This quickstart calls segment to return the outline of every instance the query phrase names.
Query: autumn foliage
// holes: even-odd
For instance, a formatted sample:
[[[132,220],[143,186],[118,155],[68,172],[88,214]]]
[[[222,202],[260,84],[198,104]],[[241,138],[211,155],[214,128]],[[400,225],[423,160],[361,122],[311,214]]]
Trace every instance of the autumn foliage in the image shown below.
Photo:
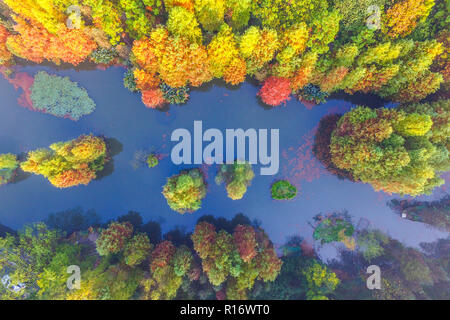
[[[288,79],[271,76],[265,80],[262,87],[258,93],[258,96],[260,96],[262,101],[266,104],[272,106],[278,106],[290,99],[291,89],[290,80]]]
[[[350,111],[339,120],[331,138],[330,151],[333,164],[338,168],[350,172],[355,179],[371,184],[375,190],[382,190],[388,193],[408,194],[414,196],[422,194],[429,194],[436,187],[444,183],[439,173],[447,171],[450,167],[448,156],[448,144],[442,140],[431,140],[433,136],[434,118],[437,122],[439,118],[434,110],[438,110],[443,114],[448,114],[448,102],[442,102],[429,105],[418,105],[412,106],[404,105],[397,109],[379,109],[373,110],[366,107],[359,107]],[[441,132],[442,127],[436,126],[436,132]]]
[[[24,171],[42,175],[47,178],[55,186],[59,188],[66,188],[82,184],[86,185],[91,181],[96,178],[96,173],[102,170],[107,160],[107,153],[106,144],[103,138],[97,137],[91,135],[83,136],[67,142],[61,142],[50,145],[50,149],[39,149],[28,153],[25,161],[21,163],[21,167]]]
[[[134,92],[141,91],[144,105],[154,109],[164,103],[158,86],[187,90],[215,79],[222,79],[230,85],[239,85],[249,76],[264,84],[259,94],[263,102],[272,106],[281,105],[293,93],[301,100],[313,98],[317,103],[323,103],[327,95],[342,90],[350,94],[359,92],[377,94],[383,98],[400,102],[416,102],[439,90],[445,91],[448,86],[448,65],[445,51],[446,9],[444,2],[431,0],[365,1],[359,6],[348,0],[337,0],[330,3],[324,0],[293,0],[286,3],[279,0],[221,0],[217,1],[205,0],[84,0],[80,6],[80,15],[69,12],[69,8],[78,5],[69,0],[16,1],[5,0],[5,20],[0,29],[0,63],[11,62],[17,57],[39,63],[50,61],[57,64],[66,63],[77,66],[86,61],[105,67],[105,61],[128,66],[123,83]],[[366,28],[366,19],[373,19],[366,10],[370,4],[380,8],[380,29]],[[68,27],[68,21],[79,21],[79,26],[73,29]],[[170,103],[183,104],[187,99],[171,99]],[[317,87],[319,96],[313,97]]]
[[[161,107],[166,101],[163,96],[163,92],[158,88],[154,88],[142,91],[142,101],[145,105],[146,107],[154,109],[155,108]]]
[[[241,299],[246,297],[246,292],[253,287],[256,280],[269,281],[274,281],[280,271],[282,263],[276,254],[272,244],[265,233],[260,229],[257,230],[248,225],[237,225],[232,235],[224,230],[216,231],[216,227],[207,222],[202,222],[197,225],[195,230],[191,237],[194,245],[194,249],[202,260],[203,271],[207,274],[209,280],[213,285],[218,286],[225,282],[226,286],[226,295],[228,299],[240,297]]]
[[[12,55],[9,51],[6,46],[6,42],[8,37],[10,34],[6,28],[4,26],[0,25],[0,65],[2,65],[9,61],[12,57]]]
[[[396,3],[386,11],[385,20],[384,24],[388,35],[393,38],[406,36],[414,29],[419,21],[419,19],[426,18],[430,12],[434,4],[434,0],[404,0]]]
[[[233,235],[233,239],[240,256],[244,262],[249,262],[257,255],[256,248],[257,245],[256,240],[256,235],[255,231],[252,227],[243,225],[238,225],[235,229]]]
[[[36,63],[41,63],[45,60],[51,61],[57,64],[63,62],[77,65],[84,61],[89,55],[93,51],[97,48],[97,44],[81,30],[77,29],[69,29],[64,26],[60,27],[56,34],[52,34],[40,25],[28,23],[24,19],[17,18],[17,23],[14,28],[17,33],[8,37],[7,44],[8,49],[14,54],[20,57],[27,59]]]
[[[101,255],[105,255],[114,254],[120,252],[124,247],[126,242],[131,236],[133,232],[133,228],[131,224],[127,222],[124,223],[112,222],[107,229],[102,230],[99,236],[96,241],[96,246],[97,252]]]

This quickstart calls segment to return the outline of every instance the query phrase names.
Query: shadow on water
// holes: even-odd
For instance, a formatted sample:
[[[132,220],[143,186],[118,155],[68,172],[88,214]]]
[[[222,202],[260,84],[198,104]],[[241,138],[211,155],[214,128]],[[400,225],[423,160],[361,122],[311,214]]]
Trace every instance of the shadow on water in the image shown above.
[[[8,234],[15,235],[18,233],[16,231],[0,223],[0,237],[5,237],[7,233]]]
[[[15,184],[16,184],[25,180],[29,178],[32,174],[27,172],[24,172],[22,169],[18,168],[16,172],[16,174],[12,182],[10,183]]]
[[[24,172],[19,166],[16,171],[15,177],[11,183],[14,184],[16,184],[25,180],[29,178],[32,174],[33,173]],[[22,162],[26,160],[27,156],[27,154],[26,153],[22,153],[18,155],[18,158],[19,162]]]
[[[78,231],[83,231],[91,227],[97,227],[101,226],[101,219],[95,210],[91,209],[86,211],[80,206],[74,208],[63,211],[58,212],[49,214],[45,222],[49,228],[56,229],[66,232],[67,234],[71,234]]]
[[[198,224],[200,222],[207,222],[214,225],[215,226],[219,229],[222,229],[228,232],[228,233],[232,233],[237,225],[241,224],[242,225],[253,225],[250,219],[245,215],[241,213],[237,213],[232,220],[229,220],[225,218],[221,217],[217,218],[211,215],[205,215],[201,216],[198,220]]]
[[[97,178],[94,180],[100,180],[110,175],[114,172],[114,157],[119,154],[123,151],[123,144],[118,140],[114,138],[105,138],[105,140],[110,159],[109,160],[105,165],[103,170],[99,172],[98,171]]]
[[[184,226],[180,226],[164,234],[164,240],[170,241],[176,245],[177,246],[185,245],[192,248],[192,244],[189,233],[186,232],[186,228]]]
[[[368,93],[369,94],[365,94],[358,92],[352,95],[348,94],[344,92],[340,91],[332,94],[329,96],[328,100],[336,99],[337,100],[343,100],[351,103],[357,105],[367,106],[371,108],[379,108],[383,107],[390,102],[382,98],[377,95]]]
[[[160,242],[162,238],[161,222],[154,221],[150,220],[144,224],[140,213],[133,211],[129,211],[128,214],[120,216],[117,219],[118,222],[128,222],[132,224],[135,231],[140,232],[146,233],[151,243],[156,244]]]
[[[259,106],[265,110],[268,111],[272,110],[276,107],[270,106],[262,102],[260,97],[258,95],[257,100],[258,106]]]
[[[86,61],[79,64],[78,66],[74,67],[74,65],[69,63],[66,63],[56,64],[52,62],[48,61],[44,61],[39,64],[39,66],[45,67],[49,67],[53,69],[58,71],[65,70],[88,71],[98,70],[98,65],[92,62]],[[36,66],[36,63],[17,57],[15,57],[16,64],[23,67],[32,66]]]
[[[258,106],[267,111],[274,110],[272,109],[277,108],[266,104],[261,100],[260,96],[257,95],[256,98]],[[253,86],[259,88],[261,87],[261,82],[254,78],[247,77],[246,82],[250,83]]]
[[[210,90],[214,87],[226,88],[228,90],[233,91],[237,91],[241,88],[241,84],[236,85],[232,85],[227,83],[222,79],[213,79],[213,80],[206,83],[203,83],[201,86],[190,89],[193,91],[204,92],[206,92]]]

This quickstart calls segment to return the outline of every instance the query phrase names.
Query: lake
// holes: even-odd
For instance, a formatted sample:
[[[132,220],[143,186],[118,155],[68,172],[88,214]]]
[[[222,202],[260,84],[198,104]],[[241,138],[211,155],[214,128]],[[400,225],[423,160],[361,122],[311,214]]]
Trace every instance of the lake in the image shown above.
[[[0,223],[13,228],[20,228],[25,224],[45,219],[49,213],[59,212],[80,206],[85,210],[93,209],[106,220],[125,214],[130,210],[139,212],[145,220],[161,221],[164,232],[178,225],[191,232],[198,218],[205,214],[231,218],[237,213],[245,213],[251,220],[257,219],[275,243],[281,246],[288,236],[298,235],[311,240],[313,218],[316,214],[346,209],[356,224],[369,224],[386,232],[394,238],[412,246],[449,236],[426,225],[402,219],[387,206],[386,202],[394,197],[381,192],[375,192],[370,185],[341,180],[329,174],[314,157],[311,151],[314,140],[314,133],[320,119],[327,114],[348,111],[354,104],[343,100],[332,100],[309,109],[293,97],[285,106],[268,109],[259,104],[256,94],[259,88],[248,82],[233,90],[223,86],[209,86],[202,90],[191,91],[188,103],[181,106],[171,106],[165,111],[146,109],[140,99],[140,94],[133,94],[123,87],[122,80],[124,69],[118,67],[91,71],[57,70],[41,66],[20,69],[33,75],[42,70],[62,76],[68,76],[86,89],[97,106],[93,113],[76,122],[29,110],[19,105],[17,100],[21,94],[6,79],[0,78],[0,153],[22,153],[39,148],[47,147],[54,142],[71,140],[82,134],[92,133],[116,139],[124,149],[113,158],[114,172],[87,185],[64,189],[56,189],[42,176],[33,175],[19,182],[0,187]],[[202,120],[204,128],[217,128],[223,131],[228,128],[280,129],[280,170],[276,176],[260,176],[258,166],[253,167],[256,175],[243,199],[234,201],[228,198],[224,185],[218,186],[213,182],[218,167],[203,165],[208,184],[208,193],[199,211],[183,215],[171,210],[160,192],[168,177],[178,173],[180,169],[196,167],[174,165],[170,159],[171,148],[176,144],[169,140],[172,131],[180,127],[192,131],[194,120]],[[293,201],[275,201],[270,198],[270,185],[274,180],[288,178],[300,191]],[[165,157],[157,167],[150,169],[142,165],[137,167],[135,159],[140,153],[153,151]],[[449,178],[447,173],[446,185],[438,189],[429,197],[419,197],[420,200],[437,199],[448,193],[447,189]],[[323,257],[331,253],[334,248],[322,248]]]

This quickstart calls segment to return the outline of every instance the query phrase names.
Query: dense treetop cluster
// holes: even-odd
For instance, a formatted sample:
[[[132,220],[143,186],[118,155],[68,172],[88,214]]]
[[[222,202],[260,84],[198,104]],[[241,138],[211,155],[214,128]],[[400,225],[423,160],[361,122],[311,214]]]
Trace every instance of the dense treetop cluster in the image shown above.
[[[184,103],[188,96],[188,86],[196,87],[217,77],[232,85],[242,83],[248,75],[264,83],[259,95],[263,102],[272,106],[280,105],[295,93],[300,99],[320,101],[334,91],[373,93],[392,100],[406,102],[419,101],[448,83],[449,58],[444,49],[448,44],[448,21],[445,17],[447,8],[444,0],[382,0],[357,2],[350,0],[293,0],[288,2],[281,0],[122,0],[67,0],[21,1],[5,0],[1,6],[0,37],[0,64],[11,65],[18,58],[40,63],[46,60],[55,63],[68,63],[75,66],[87,61],[103,65],[122,63],[130,67],[123,82],[129,89],[141,91],[144,104],[152,109],[167,103]]]
[[[32,173],[42,175],[48,179],[53,186],[60,188],[66,188],[82,184],[86,185],[96,178],[96,174],[103,169],[105,164],[109,159],[107,153],[107,147],[104,138],[88,135],[82,135],[76,139],[66,142],[60,142],[52,144],[49,149],[39,149],[28,153],[25,160],[20,165],[23,171]]]
[[[339,230],[350,230],[356,243],[353,247],[339,246],[339,259],[322,263],[312,246],[298,236],[291,237],[277,252],[263,229],[254,225],[244,215],[238,214],[231,220],[209,216],[202,216],[191,234],[177,229],[161,235],[160,224],[150,221],[144,224],[141,216],[134,211],[102,224],[95,212],[84,212],[76,209],[53,214],[46,221],[30,225],[17,232],[0,225],[0,279],[0,299],[36,299],[101,300],[142,299],[164,300],[175,299],[340,299],[448,299],[448,253],[449,238],[421,245],[421,250],[405,246],[377,229],[352,227],[350,216],[338,212],[321,215],[323,222],[331,218],[334,222],[322,224],[320,233],[326,241],[345,242]],[[383,266],[382,290],[368,290],[366,284],[367,277],[366,268],[372,264]],[[83,271],[81,288],[72,290],[67,289],[67,265],[78,265]],[[77,225],[60,222],[79,221]],[[350,224],[342,224],[342,218]]]
[[[357,107],[341,117],[332,133],[329,148],[332,163],[339,169],[350,172],[351,178],[370,184],[377,190],[381,190],[390,193],[408,194],[414,196],[422,194],[429,194],[437,186],[443,185],[444,181],[439,175],[450,170],[449,143],[449,129],[450,105],[448,100],[440,100],[431,103],[403,105],[395,109],[372,109],[365,107]]]
[[[143,224],[139,214],[131,212],[99,228],[76,229],[68,238],[61,229],[54,229],[41,222],[28,226],[17,234],[9,234],[0,238],[0,249],[5,253],[0,258],[0,277],[8,275],[10,281],[8,285],[0,285],[0,298],[5,299],[21,299],[25,298],[42,299],[149,299],[156,300],[182,298],[190,298],[245,299],[247,294],[258,281],[264,283],[274,281],[281,270],[282,262],[278,257],[270,240],[262,229],[252,226],[246,217],[239,215],[226,224],[233,229],[231,233],[221,227],[218,221],[213,224],[205,221],[199,222],[191,235],[181,234],[178,241],[171,241],[170,232],[162,240],[159,225]],[[77,265],[83,268],[83,285],[78,290],[68,290],[65,279],[67,263]],[[73,213],[81,220],[90,220],[88,214],[80,216],[76,209]],[[22,286],[17,290],[12,289],[18,284]],[[68,217],[69,212],[63,212],[64,218]],[[58,216],[52,215],[52,221]]]

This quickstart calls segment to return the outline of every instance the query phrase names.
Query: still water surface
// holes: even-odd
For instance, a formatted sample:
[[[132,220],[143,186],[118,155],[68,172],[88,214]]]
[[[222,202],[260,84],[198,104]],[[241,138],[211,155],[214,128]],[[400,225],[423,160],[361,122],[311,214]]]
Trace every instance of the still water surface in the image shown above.
[[[48,146],[53,142],[69,140],[88,133],[114,138],[122,144],[123,150],[114,157],[114,172],[85,186],[63,189],[54,188],[44,177],[33,175],[20,182],[0,187],[0,223],[17,229],[25,224],[45,219],[49,213],[64,211],[79,206],[86,210],[93,209],[105,220],[114,218],[131,210],[140,212],[145,221],[150,220],[162,221],[163,232],[177,226],[191,230],[200,216],[206,214],[231,218],[237,213],[244,213],[251,219],[257,219],[276,244],[282,244],[288,236],[298,235],[311,240],[312,229],[310,225],[315,214],[347,209],[356,224],[369,224],[388,233],[393,237],[409,245],[416,246],[421,242],[429,242],[449,235],[420,223],[404,220],[388,207],[385,202],[393,197],[381,192],[375,192],[369,185],[340,180],[327,173],[311,153],[315,128],[323,115],[349,110],[354,104],[343,100],[330,100],[325,104],[309,109],[293,97],[285,106],[267,110],[260,105],[256,96],[258,88],[247,82],[233,91],[223,86],[211,86],[206,90],[191,92],[189,103],[182,106],[172,106],[165,112],[146,109],[140,100],[140,95],[129,92],[122,84],[123,69],[117,67],[102,71],[56,70],[41,66],[21,69],[32,75],[41,70],[68,77],[88,90],[90,96],[97,104],[96,111],[76,122],[29,110],[20,106],[17,101],[22,91],[16,91],[7,80],[0,77],[0,153],[12,152],[17,154]],[[280,129],[280,172],[275,176],[260,176],[258,166],[254,167],[256,176],[243,199],[234,201],[227,197],[225,187],[215,185],[214,178],[217,168],[203,166],[208,181],[208,195],[203,201],[202,209],[192,214],[180,215],[169,208],[161,192],[166,178],[189,166],[175,166],[170,159],[170,151],[174,144],[170,140],[170,133],[177,128],[185,128],[192,131],[194,120],[202,120],[204,129],[217,128],[223,131],[228,128]],[[272,200],[270,196],[270,185],[275,179],[287,178],[299,188],[299,195],[293,201],[281,202]],[[136,165],[136,158],[140,153],[155,151],[165,156],[158,166],[152,169]],[[448,182],[430,197],[421,197],[422,200],[440,198],[447,193]]]

